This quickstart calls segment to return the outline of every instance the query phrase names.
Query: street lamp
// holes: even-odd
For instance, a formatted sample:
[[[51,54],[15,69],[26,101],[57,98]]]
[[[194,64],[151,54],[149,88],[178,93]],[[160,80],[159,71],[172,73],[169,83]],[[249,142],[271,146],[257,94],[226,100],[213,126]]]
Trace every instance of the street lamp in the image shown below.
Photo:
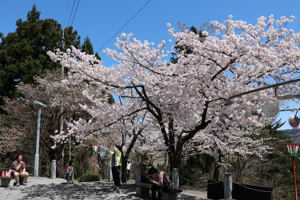
[[[34,171],[34,176],[38,176],[39,174],[39,152],[40,136],[40,130],[41,114],[42,108],[46,108],[48,106],[43,103],[39,101],[35,100],[32,102],[33,104],[38,106],[38,113],[37,124],[36,141],[36,150],[35,154]]]
[[[40,128],[41,114],[42,108],[46,108],[48,106],[40,101],[34,100],[32,102],[33,105],[37,105],[38,106],[38,110],[37,127],[36,144],[35,160],[34,165],[34,176],[38,176],[39,174],[39,153],[40,135]],[[30,100],[21,97],[17,99],[24,100],[28,105],[30,102]],[[16,83],[18,83],[22,81],[22,79],[20,78],[15,78],[13,81]]]
[[[288,144],[286,145],[290,156],[292,157],[293,167],[293,173],[294,189],[294,200],[298,200],[297,188],[296,183],[296,158],[298,155],[299,146],[300,146],[299,144]]]

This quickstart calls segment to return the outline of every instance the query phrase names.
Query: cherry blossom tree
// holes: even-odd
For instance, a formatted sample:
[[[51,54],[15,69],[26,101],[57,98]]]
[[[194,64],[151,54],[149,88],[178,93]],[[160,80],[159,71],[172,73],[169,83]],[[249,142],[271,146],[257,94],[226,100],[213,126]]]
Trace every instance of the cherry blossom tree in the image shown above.
[[[115,118],[115,114],[109,115],[112,113],[122,113],[122,110],[127,109],[132,106],[131,102],[110,104],[106,101],[100,101],[90,98],[91,102],[90,103],[96,107],[96,104],[100,102],[101,106],[98,104],[99,110],[89,109],[84,105],[81,106],[92,116],[91,119],[81,119],[77,121],[70,121],[68,124],[68,131],[53,136],[56,143],[61,143],[71,136],[76,138],[77,142],[83,145],[90,144],[92,139],[95,144],[101,145],[101,148],[108,149],[112,140],[120,146],[121,146],[122,152],[122,178],[124,182],[126,182],[127,162],[132,151],[144,151],[139,148],[146,145],[146,141],[154,138],[158,134],[148,134],[146,138],[144,135],[153,129],[150,119],[148,119],[147,114],[150,115],[145,111],[126,116]]]
[[[0,115],[0,155],[5,155],[8,153],[19,151],[24,151],[24,146],[22,150],[22,143],[28,144],[27,139],[31,137],[30,130],[29,126],[35,125],[32,122],[32,115],[33,113],[29,111],[29,109],[25,106],[19,103],[8,98],[3,98],[6,103],[2,108],[7,112],[7,115]],[[27,117],[21,118],[19,117],[21,114]]]
[[[35,77],[35,84],[28,84],[20,83],[17,87],[19,93],[23,96],[22,101],[13,100],[14,103],[29,108],[26,112],[18,107],[4,108],[6,110],[11,110],[15,112],[20,112],[15,114],[10,112],[9,114],[15,117],[18,121],[8,129],[5,129],[5,133],[12,133],[23,120],[29,121],[34,123],[22,123],[22,126],[27,129],[20,138],[24,137],[34,143],[29,145],[34,145],[35,140],[34,140],[36,128],[36,108],[32,106],[32,101],[37,100],[47,104],[47,108],[43,109],[42,113],[41,132],[41,147],[43,156],[42,165],[48,165],[52,158],[58,160],[58,169],[64,169],[64,160],[67,150],[69,150],[69,156],[71,156],[70,149],[72,149],[72,157],[76,158],[80,157],[80,161],[76,163],[76,169],[82,167],[82,170],[86,170],[85,166],[83,162],[86,162],[88,155],[86,152],[90,149],[86,148],[74,148],[78,145],[73,137],[67,137],[64,142],[56,145],[56,144],[53,138],[57,134],[59,134],[59,130],[62,123],[66,123],[64,119],[72,118],[77,119],[80,117],[85,118],[89,116],[88,113],[81,109],[80,103],[84,103],[88,105],[88,99],[82,94],[82,90],[95,86],[86,84],[76,85],[70,85],[61,81],[61,76],[59,72],[53,72],[41,77]],[[99,88],[99,95],[105,92]],[[29,117],[27,111],[31,110]],[[50,148],[55,145],[57,148]],[[59,170],[58,174],[64,171]],[[13,137],[10,142],[14,142]],[[65,144],[68,140],[69,145]],[[19,151],[23,153],[28,151]],[[7,101],[6,105],[10,105]]]
[[[88,86],[83,84],[79,85],[68,85],[62,81],[59,72],[54,72],[41,77],[35,77],[36,84],[28,84],[20,83],[17,87],[18,91],[22,94],[29,107],[34,99],[45,103],[48,107],[43,110],[42,117],[42,142],[48,155],[51,159],[55,159],[60,160],[61,157],[64,157],[65,144],[58,145],[56,149],[51,148],[56,142],[51,138],[55,136],[57,131],[60,127],[62,123],[66,123],[61,119],[66,118],[77,118],[89,115],[81,109],[79,104],[88,101],[82,94],[83,88],[94,87],[91,85]],[[35,115],[36,111],[36,108],[34,108],[34,126],[29,128],[33,134],[32,130],[35,130],[36,123],[36,119]],[[24,113],[17,118],[25,118]],[[19,104],[25,105],[25,102],[19,102]],[[29,122],[25,125],[28,129]],[[61,108],[63,108],[63,112],[61,112]],[[69,137],[67,140],[71,139]]]
[[[214,32],[209,34],[203,30],[204,39],[197,34],[185,30],[177,32],[170,26],[169,33],[175,40],[177,44],[168,43],[164,41],[157,45],[146,41],[140,41],[133,37],[133,34],[122,34],[115,45],[116,50],[107,49],[106,53],[116,61],[115,65],[107,67],[93,56],[82,53],[78,49],[72,48],[65,52],[48,52],[51,59],[69,69],[68,82],[75,84],[80,84],[87,81],[105,89],[109,93],[131,102],[131,106],[126,107],[119,112],[114,112],[115,107],[111,106],[111,112],[99,112],[101,105],[90,107],[86,107],[94,118],[107,116],[119,119],[144,110],[150,113],[152,118],[158,126],[168,152],[171,167],[179,167],[185,150],[193,147],[190,142],[194,139],[201,141],[210,141],[207,146],[213,146],[217,140],[213,133],[227,128],[226,140],[219,144],[220,150],[230,152],[231,145],[227,145],[232,139],[243,142],[243,133],[253,131],[268,121],[261,111],[261,107],[265,101],[272,101],[276,99],[272,89],[261,90],[249,93],[264,86],[292,79],[299,70],[298,66],[300,55],[299,42],[300,34],[286,27],[293,21],[294,17],[287,18],[283,17],[277,20],[272,15],[267,18],[261,16],[254,25],[240,20],[233,20],[232,15],[222,23],[215,21],[211,22]],[[184,47],[182,51],[176,53],[176,62],[171,64],[168,60],[176,45]],[[79,120],[76,125],[77,130],[85,131],[86,126]],[[233,151],[248,153],[246,149],[241,145],[236,147]],[[254,111],[264,117],[253,115]],[[95,95],[99,91],[89,91]],[[286,76],[280,76],[283,72]],[[200,148],[205,149],[204,144]],[[295,83],[294,87],[299,87]],[[284,89],[288,87],[280,86]],[[247,139],[250,143],[254,142]]]

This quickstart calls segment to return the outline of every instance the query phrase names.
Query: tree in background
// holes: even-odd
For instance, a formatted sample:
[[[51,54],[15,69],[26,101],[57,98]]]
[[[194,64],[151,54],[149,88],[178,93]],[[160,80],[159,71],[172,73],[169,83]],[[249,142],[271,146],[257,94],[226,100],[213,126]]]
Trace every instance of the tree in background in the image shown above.
[[[0,115],[0,157],[5,157],[4,155],[20,150],[22,142],[24,144],[28,143],[26,141],[32,134],[27,134],[32,126],[35,125],[32,121],[32,118],[36,116],[32,111],[32,109],[27,107],[27,106],[16,101],[13,101],[5,97],[5,101],[8,103],[3,107],[10,115]],[[17,117],[23,115],[22,119]]]
[[[15,158],[16,154],[21,153],[24,155],[24,159],[28,160],[28,168],[31,172],[33,164],[35,148],[27,148],[29,147],[33,147],[35,146],[36,114],[36,109],[31,106],[26,105],[23,101],[21,104],[21,102],[7,98],[3,98],[6,103],[1,108],[6,111],[7,114],[0,115],[0,163],[5,169],[11,165],[11,161]],[[43,155],[44,151],[43,145],[41,143],[41,155]]]
[[[62,37],[62,27],[56,20],[50,19],[40,19],[40,12],[37,10],[35,4],[28,13],[26,22],[18,19],[16,23],[17,28],[15,32],[9,33],[4,37],[1,33],[0,54],[0,100],[3,104],[3,96],[12,97],[16,96],[16,90],[15,85],[22,80],[25,83],[34,83],[33,77],[37,75],[41,75],[54,70],[59,66],[51,61],[46,54],[47,51],[57,49],[57,48],[64,49],[69,48],[71,45],[80,48],[80,37],[72,27],[68,27],[64,29],[64,48],[63,48]]]
[[[81,47],[81,51],[91,55],[95,54],[94,53],[93,47],[89,37],[86,37],[84,40],[84,41]]]
[[[15,32],[9,33],[5,36],[0,32],[0,100],[2,105],[0,109],[6,113],[0,115],[0,149],[1,161],[5,158],[13,158],[15,152],[21,152],[25,154],[26,158],[33,161],[34,148],[26,148],[29,146],[35,146],[36,122],[36,108],[31,105],[27,105],[26,101],[38,100],[47,104],[48,108],[43,110],[41,132],[41,162],[43,166],[50,166],[50,159],[61,159],[66,151],[65,144],[56,149],[51,149],[54,143],[51,137],[59,127],[60,116],[73,117],[86,115],[80,108],[79,104],[82,93],[78,88],[74,91],[74,87],[65,85],[61,83],[61,76],[59,70],[60,66],[50,60],[46,54],[47,50],[66,49],[72,46],[80,48],[80,37],[72,27],[66,27],[64,30],[57,21],[52,19],[40,19],[40,13],[33,4],[32,10],[28,12],[26,21],[17,20],[17,27]],[[82,44],[83,48],[94,49],[89,39]],[[64,109],[64,113],[59,112],[61,105]],[[45,173],[46,168],[42,167],[42,173]],[[76,144],[72,144],[72,149],[75,145]],[[20,81],[20,85],[16,86]],[[22,97],[25,101],[21,101]],[[64,40],[61,36],[64,35]],[[113,101],[113,99],[108,100]]]
[[[94,53],[93,46],[89,37],[86,37],[84,40],[84,41],[81,47],[81,51],[91,55],[95,54]],[[97,59],[101,60],[101,59],[98,53],[96,51],[95,55]]]

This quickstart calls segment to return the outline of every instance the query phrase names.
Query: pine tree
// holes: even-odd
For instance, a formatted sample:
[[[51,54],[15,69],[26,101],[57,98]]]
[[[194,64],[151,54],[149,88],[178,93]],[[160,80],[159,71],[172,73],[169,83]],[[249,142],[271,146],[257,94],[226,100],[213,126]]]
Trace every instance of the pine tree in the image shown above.
[[[86,37],[84,40],[84,42],[81,47],[81,51],[91,55],[94,54],[93,46],[89,37]],[[101,60],[101,59],[98,53],[95,53],[96,58],[100,60]]]
[[[59,66],[51,61],[46,52],[50,50],[53,51],[59,48],[62,49],[62,27],[56,20],[50,19],[40,19],[40,12],[37,10],[35,4],[28,13],[26,22],[18,19],[16,23],[17,27],[15,31],[4,36],[0,34],[1,41],[0,42],[0,103],[3,102],[3,96],[14,97],[16,93],[15,85],[20,81],[27,83],[33,83],[34,81],[33,77],[37,75],[42,75],[57,68]],[[71,27],[67,27],[64,31],[65,45],[64,50],[72,45],[79,48],[80,44],[80,37],[76,31]]]
[[[81,51],[86,53],[89,54],[94,54],[93,46],[91,42],[89,37],[86,37],[84,40],[84,42],[81,48]]]

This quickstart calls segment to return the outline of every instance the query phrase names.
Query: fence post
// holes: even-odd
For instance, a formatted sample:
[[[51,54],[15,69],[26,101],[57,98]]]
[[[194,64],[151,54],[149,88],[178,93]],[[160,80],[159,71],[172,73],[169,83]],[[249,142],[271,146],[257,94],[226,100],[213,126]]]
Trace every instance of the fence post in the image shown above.
[[[54,179],[56,178],[56,160],[52,160],[51,163],[51,178]]]
[[[180,184],[179,179],[179,169],[177,168],[173,168],[172,171],[172,181],[174,185],[175,194],[174,192],[171,197],[172,200],[176,200],[177,198],[177,193],[179,190],[180,185],[179,182]]]
[[[112,170],[112,166],[110,164],[109,167],[109,182],[112,182],[113,180]]]
[[[232,198],[232,178],[231,174],[227,173],[225,173],[224,176],[224,198],[227,200],[231,200]]]
[[[136,185],[140,184],[141,182],[141,166],[139,163],[136,167],[135,172],[136,172],[135,177],[135,181]],[[141,188],[137,186],[136,187],[136,195],[139,196],[141,195]]]

